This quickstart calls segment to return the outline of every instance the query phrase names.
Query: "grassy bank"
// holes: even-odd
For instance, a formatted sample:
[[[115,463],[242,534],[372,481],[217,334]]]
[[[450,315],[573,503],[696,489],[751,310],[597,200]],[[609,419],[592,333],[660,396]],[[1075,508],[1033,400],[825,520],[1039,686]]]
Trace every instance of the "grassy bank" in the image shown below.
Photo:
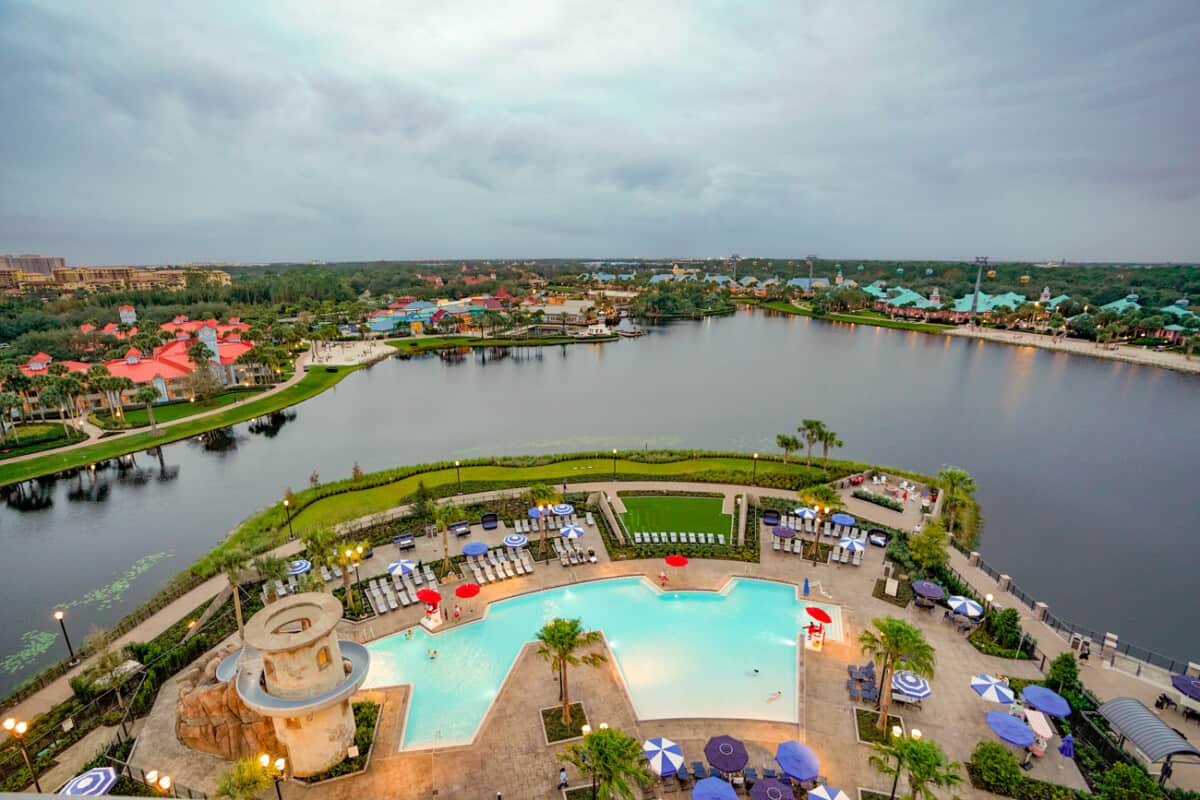
[[[814,314],[811,309],[800,307],[781,301],[770,302],[740,300],[741,303],[771,311],[804,316],[831,321],[870,325],[880,327],[928,333],[942,333],[955,327],[951,325],[892,319],[885,315],[872,311],[865,311],[841,313]]]
[[[606,336],[597,336],[583,337],[560,335],[532,337],[484,338],[468,336],[450,336],[428,337],[417,339],[401,339],[387,340],[386,343],[404,354],[416,354],[438,350],[465,347],[529,347],[613,341],[619,338],[616,334]]]
[[[276,411],[303,401],[331,387],[358,367],[320,367],[312,369],[297,383],[275,394],[250,402],[243,403],[221,413],[160,429],[156,432],[147,431],[101,441],[96,444],[16,463],[0,464],[0,485],[24,480],[85,465],[175,441]]]
[[[57,422],[19,424],[9,430],[10,437],[0,450],[0,459],[16,457],[59,447],[86,439],[85,435],[72,429],[68,436],[61,423]]]
[[[162,424],[231,405],[252,398],[267,387],[260,386],[234,389],[202,402],[175,402],[154,406],[155,422]],[[114,420],[107,411],[90,414],[89,420],[102,429],[116,431],[149,426],[149,414],[143,406],[124,410],[123,420]]]

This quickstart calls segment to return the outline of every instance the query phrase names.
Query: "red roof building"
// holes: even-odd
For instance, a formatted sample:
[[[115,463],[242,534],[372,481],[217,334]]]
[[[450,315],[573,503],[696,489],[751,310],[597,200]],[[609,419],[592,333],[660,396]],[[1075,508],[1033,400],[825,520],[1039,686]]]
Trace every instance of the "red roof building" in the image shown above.
[[[30,358],[26,364],[20,365],[21,371],[28,376],[47,375],[50,363],[58,363],[67,367],[70,372],[86,373],[91,365],[87,363],[69,360],[55,362],[51,356],[43,352],[39,352]]]

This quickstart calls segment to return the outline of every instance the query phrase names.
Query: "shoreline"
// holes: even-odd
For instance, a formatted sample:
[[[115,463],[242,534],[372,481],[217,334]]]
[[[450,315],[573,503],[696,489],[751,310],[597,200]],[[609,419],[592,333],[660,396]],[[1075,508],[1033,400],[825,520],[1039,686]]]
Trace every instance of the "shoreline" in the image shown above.
[[[960,327],[945,331],[946,335],[988,341],[1018,347],[1033,347],[1053,352],[1063,353],[1166,369],[1188,374],[1200,374],[1200,359],[1189,360],[1182,354],[1119,346],[1115,349],[1100,348],[1096,343],[1079,339],[1056,339],[1048,335],[1016,331],[1005,331],[993,329],[974,329]]]

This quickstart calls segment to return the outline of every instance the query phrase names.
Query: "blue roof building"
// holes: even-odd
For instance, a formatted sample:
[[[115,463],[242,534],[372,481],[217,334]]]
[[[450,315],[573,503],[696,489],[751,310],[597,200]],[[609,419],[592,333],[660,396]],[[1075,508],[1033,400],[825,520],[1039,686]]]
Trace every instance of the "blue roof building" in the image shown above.
[[[651,284],[655,284],[669,282],[673,280],[675,276],[671,273],[659,273],[651,276],[650,281]]]
[[[1118,314],[1122,314],[1127,311],[1132,310],[1140,310],[1141,306],[1138,300],[1138,295],[1134,294],[1130,294],[1125,297],[1115,301],[1102,305],[1099,310],[1113,311]]]
[[[806,291],[810,291],[810,279],[798,277],[790,279],[787,283],[788,287],[800,288]],[[813,278],[811,282],[811,288],[823,286],[828,287],[830,282],[824,278]]]
[[[1188,299],[1183,298],[1170,305],[1159,309],[1162,313],[1180,320],[1190,317],[1198,316],[1188,308],[1189,303]]]

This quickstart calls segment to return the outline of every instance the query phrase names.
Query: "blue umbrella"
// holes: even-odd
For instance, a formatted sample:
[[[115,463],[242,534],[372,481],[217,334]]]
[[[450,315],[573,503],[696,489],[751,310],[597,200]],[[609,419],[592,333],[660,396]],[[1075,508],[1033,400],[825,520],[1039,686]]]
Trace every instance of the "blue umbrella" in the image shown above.
[[[705,756],[711,766],[722,772],[729,773],[735,772],[744,768],[748,761],[748,754],[745,746],[741,741],[726,735],[710,738],[704,748]]]
[[[463,547],[463,554],[470,556],[478,556],[486,554],[488,547],[484,542],[470,542]]]
[[[947,599],[947,603],[952,610],[957,614],[964,614],[970,617],[975,617],[981,615],[983,611],[982,606],[978,603],[964,596],[952,596]]]
[[[830,517],[830,521],[838,525],[847,526],[851,526],[855,524],[855,518],[849,514],[841,513],[835,513]]]
[[[550,510],[554,514],[560,516],[567,516],[574,513],[574,509],[573,505],[565,503],[552,506]]]
[[[563,538],[570,539],[576,539],[580,538],[584,535],[584,531],[581,527],[573,525],[569,525],[560,529],[560,533]]]
[[[1045,687],[1032,684],[1022,688],[1022,697],[1032,707],[1050,716],[1061,717],[1069,716],[1071,711],[1069,703],[1059,694]]]
[[[791,538],[795,536],[796,531],[788,526],[780,525],[772,528],[772,534],[777,537],[782,538]]]
[[[652,771],[656,774],[663,777],[674,775],[683,763],[684,759],[680,746],[671,740],[660,737],[646,740],[643,744],[643,752],[649,763]]]
[[[938,600],[945,596],[945,592],[942,587],[930,581],[924,580],[919,580],[912,583],[913,591],[917,594],[931,600]]]
[[[528,543],[528,539],[525,535],[519,534],[510,534],[503,539],[504,544],[509,547],[523,547]]]
[[[825,785],[819,785],[807,793],[808,800],[850,800],[849,797],[843,790]]]
[[[1026,723],[1014,716],[1004,711],[993,711],[987,713],[985,718],[988,725],[999,738],[1008,743],[1021,747],[1027,747],[1035,741],[1035,735]]]
[[[416,567],[416,562],[409,560],[399,560],[388,565],[387,572],[391,575],[407,575],[413,573]]]
[[[547,508],[530,507],[527,513],[530,518],[534,519],[538,519],[542,517],[550,516],[551,511]]]
[[[899,691],[905,695],[917,699],[923,699],[931,695],[932,690],[927,680],[910,671],[905,670],[894,673],[892,679],[892,689]]]
[[[750,800],[795,800],[795,796],[791,788],[774,778],[765,778],[754,783],[750,791]]]
[[[287,574],[293,576],[308,573],[312,567],[311,561],[304,559],[299,559],[289,563],[287,571]]]
[[[101,767],[86,771],[68,781],[58,793],[63,795],[86,796],[97,796],[107,794],[115,785],[118,775],[112,767]]]
[[[1174,688],[1192,699],[1200,700],[1200,680],[1193,678],[1189,676],[1180,674],[1172,677],[1172,684]]]
[[[696,782],[691,794],[692,800],[738,800],[736,793],[729,783],[717,777],[709,777]]]
[[[778,746],[775,755],[775,759],[784,773],[794,780],[802,782],[816,779],[820,771],[820,759],[812,749],[807,746],[795,741],[785,741]]]
[[[817,515],[815,511],[811,508],[805,507],[799,507],[793,510],[794,515],[801,519],[808,520],[815,519]]]
[[[980,674],[972,677],[970,684],[972,689],[983,699],[1007,705],[1012,703],[1014,696],[1012,689],[1004,684],[1002,680],[987,674]]]
[[[851,552],[859,552],[865,550],[866,546],[861,540],[849,538],[841,538],[838,544],[844,549]]]

